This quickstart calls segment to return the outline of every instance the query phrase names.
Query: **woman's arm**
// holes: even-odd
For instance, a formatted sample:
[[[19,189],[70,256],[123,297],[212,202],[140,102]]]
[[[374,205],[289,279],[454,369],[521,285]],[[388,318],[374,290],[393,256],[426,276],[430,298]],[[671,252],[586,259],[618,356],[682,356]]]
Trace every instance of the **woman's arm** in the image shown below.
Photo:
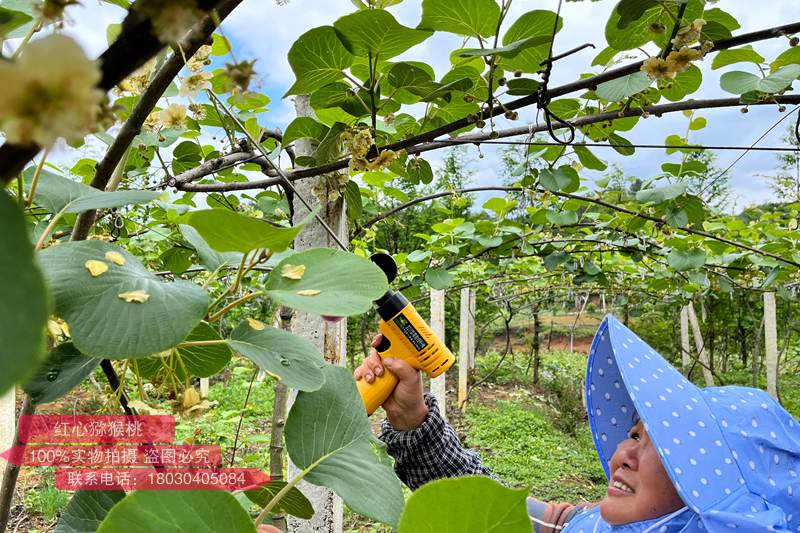
[[[439,411],[436,399],[429,393],[425,393],[424,400],[429,413],[421,425],[410,431],[397,431],[388,419],[383,422],[379,438],[387,444],[388,452],[395,460],[395,471],[403,483],[413,490],[432,480],[448,477],[456,477],[466,475],[482,475],[491,476],[491,470],[483,464],[477,453],[462,446],[453,428],[444,420]]]

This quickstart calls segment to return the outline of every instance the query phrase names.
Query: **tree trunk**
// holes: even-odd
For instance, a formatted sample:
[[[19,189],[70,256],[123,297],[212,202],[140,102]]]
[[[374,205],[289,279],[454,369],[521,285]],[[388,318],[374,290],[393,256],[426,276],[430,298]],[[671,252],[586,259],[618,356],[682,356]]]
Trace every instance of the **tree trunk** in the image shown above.
[[[292,332],[314,344],[323,355],[326,362],[344,367],[346,360],[347,320],[333,323],[323,320],[321,316],[297,311],[292,326]],[[310,501],[316,512],[313,518],[307,521],[288,517],[288,531],[292,533],[341,533],[343,529],[343,504],[341,499],[328,489],[302,481],[298,487]],[[324,176],[296,181],[294,185],[299,195],[303,196],[313,209],[319,209],[319,214],[342,242],[348,240],[344,198],[333,181]],[[295,239],[294,248],[298,251],[319,247],[339,247],[316,218],[311,220]],[[295,98],[295,105],[298,116],[314,116],[307,94]],[[307,217],[309,210],[295,197],[292,202],[294,213],[293,222],[297,223]],[[313,156],[314,152],[309,140],[299,140],[295,142],[296,156]],[[295,477],[300,471],[290,460],[287,479]],[[289,396],[289,410],[296,397],[297,391],[292,391]]]
[[[270,478],[278,480],[284,480],[284,450],[283,439],[287,408],[287,401],[288,389],[282,381],[276,379],[274,387],[274,402],[271,426],[270,449]],[[282,305],[279,312],[281,329],[291,332],[291,321],[294,310]],[[272,519],[272,525],[283,531],[287,531],[287,523],[285,514],[273,514]]]

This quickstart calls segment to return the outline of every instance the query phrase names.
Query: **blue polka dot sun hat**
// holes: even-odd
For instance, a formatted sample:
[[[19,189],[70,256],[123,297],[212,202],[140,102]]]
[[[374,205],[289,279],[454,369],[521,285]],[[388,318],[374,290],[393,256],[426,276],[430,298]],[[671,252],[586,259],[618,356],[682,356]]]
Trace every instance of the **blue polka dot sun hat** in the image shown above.
[[[682,514],[680,531],[741,532],[749,533],[771,531],[800,532],[800,424],[771,397],[759,389],[735,386],[698,388],[617,319],[609,315],[602,322],[592,343],[587,368],[586,390],[588,415],[596,448],[607,478],[609,474],[609,462],[619,443],[626,439],[636,414],[640,417],[661,458],[665,469],[688,509]]]

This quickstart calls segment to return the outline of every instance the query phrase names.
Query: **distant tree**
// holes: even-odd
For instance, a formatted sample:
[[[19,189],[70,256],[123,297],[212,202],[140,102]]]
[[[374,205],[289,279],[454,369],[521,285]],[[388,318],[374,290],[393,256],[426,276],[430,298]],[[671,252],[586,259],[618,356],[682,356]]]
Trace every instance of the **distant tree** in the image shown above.
[[[717,155],[709,151],[696,151],[688,154],[685,162],[699,162],[706,166],[705,172],[692,172],[683,177],[684,182],[688,184],[688,192],[701,198],[706,205],[717,211],[723,211],[730,206],[732,198],[730,187],[730,173],[722,170],[716,165]]]
[[[770,180],[770,188],[779,200],[789,202],[796,202],[800,201],[800,152],[781,152],[776,155],[778,166],[777,173],[767,176]],[[796,149],[800,149],[800,141],[798,141],[793,125],[782,140]]]

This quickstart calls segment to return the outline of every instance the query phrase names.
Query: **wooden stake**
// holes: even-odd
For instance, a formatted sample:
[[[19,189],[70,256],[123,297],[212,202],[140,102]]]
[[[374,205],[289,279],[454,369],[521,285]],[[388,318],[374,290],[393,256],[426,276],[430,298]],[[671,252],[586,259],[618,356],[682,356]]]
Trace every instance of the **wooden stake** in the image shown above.
[[[460,313],[459,348],[458,367],[459,371],[458,394],[458,406],[463,412],[466,406],[468,379],[470,364],[474,356],[474,334],[475,336],[473,311],[474,305],[474,292],[469,288],[461,288]]]
[[[445,291],[441,290],[431,289],[430,294],[431,316],[431,328],[439,337],[444,344],[445,340]],[[446,396],[445,373],[431,380],[430,388],[432,393],[438,402],[442,416],[447,420],[446,413]]]
[[[691,301],[687,306],[689,319],[693,331],[695,343],[698,354],[698,359],[701,364],[706,386],[713,386],[714,382],[713,375],[710,369],[708,360],[698,321]]]
[[[687,306],[682,306],[680,314],[680,327],[681,351],[682,373],[688,377],[688,373],[691,365],[691,351],[689,336],[689,314]]]
[[[764,310],[764,331],[765,363],[767,378],[767,391],[773,398],[778,399],[778,360],[777,337],[776,312],[775,292],[766,292],[763,294]]]

